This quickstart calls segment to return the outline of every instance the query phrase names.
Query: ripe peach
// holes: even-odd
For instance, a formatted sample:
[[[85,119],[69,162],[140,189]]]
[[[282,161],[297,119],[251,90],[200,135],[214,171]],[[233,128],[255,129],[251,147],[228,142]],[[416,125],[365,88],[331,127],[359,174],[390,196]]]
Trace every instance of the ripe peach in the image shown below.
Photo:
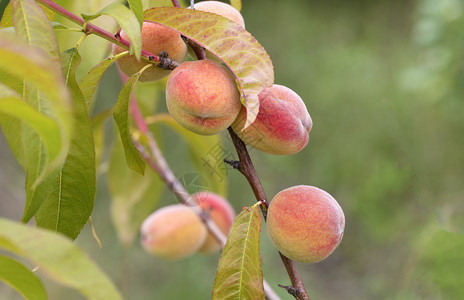
[[[217,14],[229,19],[237,23],[245,28],[244,20],[240,12],[232,6],[226,3],[217,1],[203,1],[195,4],[194,7],[196,10],[208,12]]]
[[[202,222],[198,215],[190,208],[180,204],[164,207],[154,212],[145,220],[141,226],[141,243],[143,248],[148,252],[159,258],[175,260],[187,257],[196,252],[203,244],[207,235],[207,229]]]
[[[214,193],[210,192],[200,192],[193,195],[194,201],[205,211],[209,213],[211,218],[222,232],[227,235],[235,217],[235,212],[233,208],[227,200],[220,196]],[[221,246],[211,234],[209,234],[201,248],[200,247],[199,252],[206,253],[211,253],[220,249]]]
[[[271,202],[268,210],[267,221],[267,227],[269,236],[276,248],[284,255],[293,260],[308,263],[314,263],[322,260],[329,256],[340,243],[344,233],[345,219],[343,211],[335,199],[328,193],[318,188],[311,186],[299,185],[284,190],[278,193]]]
[[[142,48],[146,51],[158,55],[163,51],[168,53],[169,58],[177,62],[183,62],[187,53],[187,47],[179,33],[172,29],[161,25],[149,22],[143,22],[142,33]],[[118,59],[117,62],[120,68],[126,75],[130,76],[139,71],[143,67],[149,63],[144,60],[137,61],[135,57],[127,55]],[[149,81],[158,80],[169,75],[172,70],[164,70],[159,67],[152,67],[143,72],[139,79],[141,81]],[[113,46],[113,54],[116,55],[127,50],[115,44]],[[123,39],[128,40],[128,38],[124,31],[120,31],[120,35]]]
[[[263,89],[258,95],[260,104],[259,111],[255,121],[244,130],[247,114],[245,107],[242,108],[237,118],[232,125],[233,129],[240,138],[247,144],[261,151],[273,154],[286,155],[297,153],[307,145],[309,138],[309,132],[312,127],[312,120],[302,99],[292,90],[284,86],[274,84],[274,86]]]
[[[166,89],[166,100],[168,110],[174,119],[185,128],[201,135],[211,135],[216,134],[230,126],[237,116],[241,108],[240,95],[233,77],[225,67],[211,60],[206,59],[198,61],[188,61],[183,63],[172,72],[168,78]]]

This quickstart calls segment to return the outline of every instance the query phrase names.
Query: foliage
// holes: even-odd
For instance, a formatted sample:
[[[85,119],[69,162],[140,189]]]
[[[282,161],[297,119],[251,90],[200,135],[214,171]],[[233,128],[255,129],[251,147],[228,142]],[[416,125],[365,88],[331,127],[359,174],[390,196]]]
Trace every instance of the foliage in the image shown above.
[[[277,82],[291,85],[305,101],[315,124],[308,147],[296,156],[283,158],[252,152],[269,197],[295,182],[315,184],[331,191],[344,209],[347,219],[345,238],[332,258],[317,265],[301,268],[303,277],[311,279],[310,287],[315,299],[460,298],[464,294],[458,271],[463,262],[462,245],[464,207],[462,203],[463,157],[463,80],[462,63],[464,24],[464,8],[459,0],[421,1],[296,2],[291,4],[280,1],[244,1],[242,11],[247,21],[247,29],[261,41],[245,44],[263,55],[253,65],[264,63],[264,67],[254,70],[238,65],[243,60],[227,56],[220,48],[194,34],[196,22],[203,18],[231,28],[230,22],[197,12],[198,18],[190,28],[180,27],[173,18],[168,25],[192,38],[217,55],[236,73],[239,85],[248,72],[262,72],[259,84],[274,80],[273,70],[260,46],[264,46],[273,60]],[[121,287],[128,298],[178,298],[203,299],[210,296],[218,257],[199,256],[174,264],[151,259],[135,244],[138,225],[155,207],[172,201],[155,174],[146,167],[144,178],[127,167],[118,132],[105,121],[110,115],[118,97],[109,97],[121,88],[106,41],[88,36],[81,45],[75,45],[83,33],[71,31],[79,27],[46,9],[44,15],[34,1],[18,0],[8,6],[0,24],[4,27],[13,26],[12,17],[18,18],[16,32],[22,39],[11,36],[11,28],[0,31],[0,124],[4,137],[0,137],[0,191],[4,196],[0,202],[2,216],[18,204],[14,201],[23,195],[17,184],[5,187],[9,173],[17,167],[8,156],[9,148],[25,173],[25,201],[23,222],[35,216],[38,225],[64,233],[77,240]],[[192,171],[206,177],[211,187],[222,194],[229,190],[229,198],[236,207],[249,206],[253,195],[229,170],[221,170],[222,178],[228,175],[230,188],[204,165],[203,159],[220,138],[210,139],[189,135],[164,118],[165,106],[150,104],[147,109],[142,98],[162,98],[162,82],[152,94],[136,89],[144,86],[135,80],[125,88],[124,125],[133,129],[126,132],[124,145],[132,145],[131,136],[144,145],[144,135],[135,130],[128,115],[131,91],[138,100],[153,132],[177,175]],[[19,254],[28,261],[0,256],[16,272],[36,283],[27,288],[41,290],[38,277],[44,282],[50,297],[59,291],[58,287],[49,288],[46,266],[33,273],[26,271],[40,262]],[[265,274],[271,285],[284,280],[282,266],[271,262],[277,255],[263,234],[260,249]],[[98,14],[110,1],[59,1],[60,5],[76,13]],[[61,240],[61,235],[3,220],[0,229],[15,229],[10,237],[19,231],[38,236]],[[148,8],[155,3],[171,7],[171,1],[128,1],[131,26],[141,22],[141,7]],[[103,243],[103,251],[96,250],[88,228],[82,229],[91,213]],[[83,278],[107,278],[92,264],[87,270],[76,268],[85,275],[69,280],[76,284]],[[55,258],[62,248],[39,243],[31,251]],[[153,21],[167,23],[167,9],[145,11]],[[244,99],[263,88],[255,83],[243,87]],[[102,17],[89,23],[104,24],[109,31],[116,32],[116,27]],[[106,291],[117,293],[107,279],[103,279]],[[231,153],[226,139],[220,146],[224,154]],[[85,197],[75,197],[76,186],[85,190]],[[62,273],[52,278],[65,286]],[[10,182],[21,182],[14,171]],[[79,251],[79,256],[88,264],[90,260]],[[90,126],[89,117],[98,115],[94,122]],[[74,191],[68,195],[58,192],[69,189]],[[97,202],[92,203],[97,189]],[[189,13],[179,12],[181,18]]]

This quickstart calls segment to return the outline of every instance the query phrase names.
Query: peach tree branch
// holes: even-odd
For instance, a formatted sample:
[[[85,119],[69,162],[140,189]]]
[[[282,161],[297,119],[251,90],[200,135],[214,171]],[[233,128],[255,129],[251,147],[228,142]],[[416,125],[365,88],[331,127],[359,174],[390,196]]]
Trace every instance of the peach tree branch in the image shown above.
[[[182,184],[175,176],[173,172],[170,168],[165,158],[161,152],[153,135],[149,130],[146,122],[141,113],[136,101],[133,97],[131,100],[131,113],[138,128],[145,137],[147,138],[149,151],[146,150],[144,146],[139,143],[135,142],[136,147],[140,152],[142,156],[154,171],[158,174],[181,203],[192,208],[200,217],[208,230],[221,245],[222,249],[226,243],[227,238],[217,226],[214,221],[210,218],[209,214],[205,212],[191,200],[191,195],[187,192]],[[275,293],[269,284],[264,280],[266,299],[271,300],[280,300],[279,296]]]
[[[35,0],[39,3],[42,4],[52,10],[66,18],[71,21],[81,26],[86,26],[81,30],[86,34],[94,34],[122,47],[129,50],[130,46],[130,42],[122,38],[119,33],[113,34],[97,26],[90,23],[86,23],[84,19],[72,13],[51,0]],[[166,57],[161,57],[152,53],[142,50],[142,57],[143,59],[153,63],[159,63],[157,66],[167,69],[173,69],[180,64]]]
[[[231,165],[242,173],[249,183],[257,200],[262,202],[260,206],[264,219],[266,222],[268,205],[267,197],[260,181],[246,147],[246,145],[236,134],[230,126],[228,130],[239,158],[239,161],[230,161],[225,159],[224,162]],[[298,300],[308,300],[310,299],[294,261],[288,258],[279,252],[282,261],[286,269],[293,286],[285,289]]]

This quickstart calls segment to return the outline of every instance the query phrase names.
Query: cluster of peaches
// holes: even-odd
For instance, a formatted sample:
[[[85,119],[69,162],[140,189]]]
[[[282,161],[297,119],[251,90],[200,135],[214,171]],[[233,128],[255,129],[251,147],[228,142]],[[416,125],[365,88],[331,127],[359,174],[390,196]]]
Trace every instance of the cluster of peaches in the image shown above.
[[[240,100],[240,94],[234,78],[226,67],[217,59],[208,55],[206,59],[183,62],[190,51],[178,32],[161,25],[144,21],[142,31],[142,41],[143,49],[155,54],[166,52],[172,60],[182,63],[172,71],[154,67],[147,69],[140,77],[140,81],[153,81],[168,76],[166,88],[166,103],[171,116],[186,129],[201,135],[213,135],[221,132],[230,126],[245,143],[261,151],[273,154],[286,155],[297,153],[307,145],[312,124],[312,120],[302,99],[293,91],[287,87],[275,84],[262,90],[259,94],[259,112],[254,122],[244,129],[248,113]],[[291,259],[303,262],[317,262],[329,256],[339,244],[344,232],[345,219],[342,209],[334,198],[326,192],[315,187],[299,185],[284,190],[278,193],[270,203],[267,219],[268,233],[273,243],[280,252]],[[220,246],[208,232],[200,218],[192,209],[179,204],[161,208],[148,217],[141,226],[142,246],[149,252],[161,258],[178,259],[186,257],[198,251],[207,253],[219,250]],[[211,192],[193,194],[192,199],[204,210],[226,235],[229,231],[235,216],[234,210],[227,200]],[[216,1],[205,1],[195,4],[195,9],[212,13],[225,17],[239,24],[244,28],[244,21],[239,11],[227,4]],[[143,61],[138,62],[133,56],[124,56],[117,61],[121,70],[128,75],[134,74],[147,64]],[[112,48],[115,55],[126,50],[116,45]],[[125,33],[121,32],[121,37],[127,39]]]

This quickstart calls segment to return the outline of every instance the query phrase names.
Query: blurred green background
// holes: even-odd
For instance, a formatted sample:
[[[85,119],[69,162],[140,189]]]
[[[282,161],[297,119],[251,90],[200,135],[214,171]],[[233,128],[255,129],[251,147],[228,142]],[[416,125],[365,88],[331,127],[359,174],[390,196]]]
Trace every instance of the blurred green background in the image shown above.
[[[298,93],[305,102],[314,122],[308,146],[298,154],[290,156],[277,156],[251,151],[256,168],[269,198],[284,188],[300,184],[314,185],[327,191],[337,199],[347,216],[344,240],[329,258],[317,264],[297,264],[312,299],[464,299],[464,155],[464,2],[460,0],[375,1],[361,0],[339,1],[306,1],[244,0],[242,12],[248,29],[266,49],[274,64],[276,83],[286,85]],[[206,299],[210,297],[219,255],[197,255],[178,262],[167,262],[156,259],[143,252],[137,240],[132,247],[121,247],[110,219],[110,199],[103,166],[100,171],[93,221],[104,248],[99,249],[87,225],[76,241],[114,280],[127,299]],[[0,216],[20,220],[24,202],[24,175],[8,148],[4,138],[0,135]],[[289,279],[275,249],[271,245],[263,227],[261,246],[261,254],[265,278],[284,299],[292,299],[276,283],[289,284]],[[195,171],[183,141],[164,129],[159,132],[168,161],[179,176]],[[254,202],[254,197],[246,181],[238,172],[227,171],[228,198],[237,211]],[[114,105],[120,88],[116,69],[112,68],[104,77],[95,102],[96,113]],[[55,285],[44,278],[51,299],[82,299],[76,292]],[[12,289],[0,282],[0,299],[21,299]],[[165,190],[158,205],[172,204],[175,198]],[[156,101],[158,110],[166,111],[163,101]],[[95,64],[104,56],[87,56]],[[90,63],[81,67],[82,75],[91,67]],[[227,148],[233,151],[230,141],[223,139]],[[111,119],[106,126],[110,134],[113,126]],[[162,99],[163,95],[154,93],[153,98]]]

